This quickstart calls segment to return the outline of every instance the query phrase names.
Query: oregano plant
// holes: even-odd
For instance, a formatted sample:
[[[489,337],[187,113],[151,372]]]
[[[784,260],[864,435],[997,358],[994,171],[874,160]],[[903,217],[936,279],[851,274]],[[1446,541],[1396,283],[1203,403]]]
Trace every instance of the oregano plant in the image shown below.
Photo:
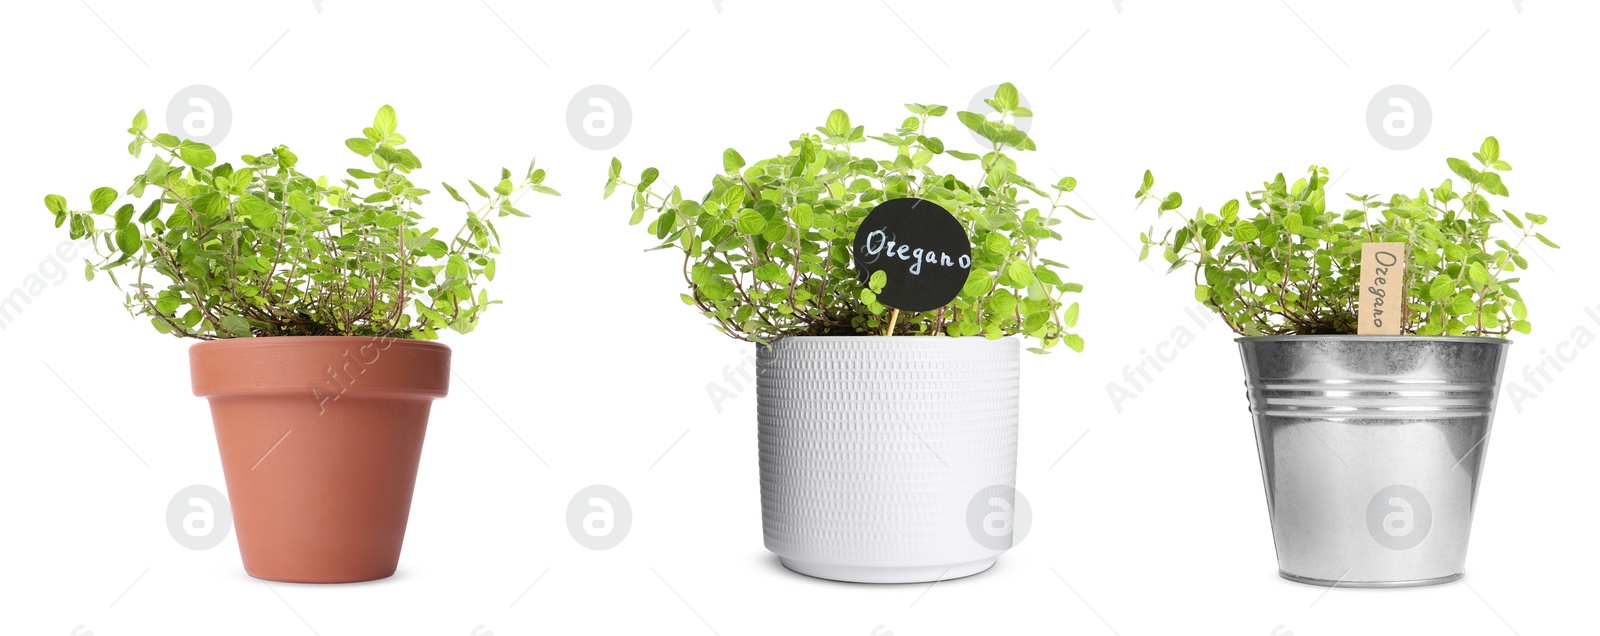
[[[1403,334],[1504,337],[1513,331],[1529,334],[1528,308],[1516,287],[1529,263],[1523,252],[1530,238],[1554,249],[1558,245],[1538,231],[1548,218],[1532,212],[1493,211],[1510,195],[1502,175],[1513,167],[1501,158],[1499,140],[1488,136],[1470,161],[1450,157],[1446,164],[1461,184],[1448,177],[1437,186],[1385,197],[1347,194],[1353,204],[1341,211],[1329,204],[1327,169],[1312,165],[1306,176],[1291,183],[1281,174],[1244,195],[1245,210],[1238,199],[1229,200],[1213,213],[1200,209],[1184,215],[1182,194],[1155,195],[1153,175],[1147,170],[1136,195],[1141,205],[1154,201],[1158,218],[1169,211],[1179,216],[1180,224],[1157,237],[1153,225],[1142,237],[1141,261],[1157,249],[1171,265],[1169,272],[1192,267],[1196,299],[1218,313],[1232,329],[1241,335],[1356,334],[1362,245],[1368,242],[1406,242],[1410,258],[1405,270],[1407,295]]]
[[[917,197],[937,204],[952,213],[968,233],[973,245],[970,274],[958,297],[937,310],[899,315],[893,335],[983,336],[992,340],[1019,333],[1039,341],[1031,350],[1042,353],[1061,342],[1080,352],[1084,341],[1070,330],[1077,322],[1080,306],[1063,298],[1082,289],[1061,276],[1066,264],[1042,256],[1044,242],[1060,239],[1058,212],[1064,209],[1083,216],[1062,200],[1077,184],[1072,177],[1061,178],[1047,191],[1021,175],[1012,154],[1036,149],[1034,141],[1014,123],[1017,117],[1032,117],[1012,84],[1002,84],[987,102],[997,113],[997,120],[972,112],[958,112],[958,120],[989,143],[977,153],[948,148],[929,126],[949,110],[940,104],[906,104],[909,114],[894,130],[870,136],[842,110],[833,110],[821,126],[792,140],[783,152],[750,163],[733,147],[723,152],[723,168],[702,195],[685,197],[680,187],[662,188],[657,168],[646,168],[634,182],[623,179],[621,161],[612,159],[604,196],[626,188],[633,204],[630,224],[641,224],[660,243],[652,248],[681,251],[685,289],[681,301],[705,314],[721,332],[738,339],[764,343],[784,336],[885,334],[891,311],[876,299],[885,282],[881,274],[863,282],[853,267],[851,244],[861,222],[875,206],[890,199]],[[957,169],[948,172],[940,164],[951,159]]]
[[[151,135],[143,110],[133,118],[129,153],[138,158],[149,147],[155,155],[124,191],[104,186],[91,191],[87,208],[72,208],[60,194],[45,197],[45,206],[72,238],[93,240],[97,259],[85,259],[86,279],[103,270],[126,291],[125,304],[131,315],[146,316],[161,333],[204,340],[256,336],[380,336],[433,339],[441,329],[470,333],[492,301],[482,284],[495,278],[500,241],[493,217],[529,216],[513,205],[524,191],[559,194],[544,184],[545,172],[531,164],[517,179],[505,168],[488,189],[469,181],[476,203],[446,183],[443,188],[464,207],[464,222],[453,235],[419,227],[419,207],[429,190],[414,185],[410,175],[422,165],[397,129],[396,111],[383,105],[370,126],[344,144],[370,164],[348,169],[343,179],[302,173],[297,155],[281,144],[261,154],[243,155],[238,165],[217,162],[215,152],[205,144],[163,133]],[[136,201],[115,205],[124,193]]]

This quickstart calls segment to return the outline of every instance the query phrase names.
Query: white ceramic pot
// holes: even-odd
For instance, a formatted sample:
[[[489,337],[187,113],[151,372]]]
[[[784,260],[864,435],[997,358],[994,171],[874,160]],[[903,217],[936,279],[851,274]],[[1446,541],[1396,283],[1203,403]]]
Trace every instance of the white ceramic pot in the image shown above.
[[[792,571],[832,580],[884,583],[923,582],[968,576],[987,570],[1010,543],[1009,534],[1000,545],[979,527],[987,521],[973,502],[1014,491],[1019,407],[1019,345],[1015,339],[986,340],[980,337],[782,337],[768,348],[759,344],[757,385],[762,508],[765,545]]]

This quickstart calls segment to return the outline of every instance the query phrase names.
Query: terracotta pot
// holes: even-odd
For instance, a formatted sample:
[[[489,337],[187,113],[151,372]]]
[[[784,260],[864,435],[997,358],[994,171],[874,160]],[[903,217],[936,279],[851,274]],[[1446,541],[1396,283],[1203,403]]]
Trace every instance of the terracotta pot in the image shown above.
[[[404,535],[431,402],[448,394],[450,348],[434,342],[381,338],[341,337],[273,337],[207,341],[189,348],[194,394],[209,399],[244,569],[252,576],[277,581],[331,583],[385,578],[395,573]]]

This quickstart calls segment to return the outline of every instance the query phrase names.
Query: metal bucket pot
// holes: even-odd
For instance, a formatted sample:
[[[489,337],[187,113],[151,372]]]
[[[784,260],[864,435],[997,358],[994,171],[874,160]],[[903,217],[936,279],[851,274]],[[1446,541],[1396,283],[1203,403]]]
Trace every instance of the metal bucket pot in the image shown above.
[[[1402,587],[1444,583],[1462,578],[1476,497],[1508,342],[1495,338],[1331,335],[1239,338],[1280,573],[1286,579],[1314,585],[1356,587]]]

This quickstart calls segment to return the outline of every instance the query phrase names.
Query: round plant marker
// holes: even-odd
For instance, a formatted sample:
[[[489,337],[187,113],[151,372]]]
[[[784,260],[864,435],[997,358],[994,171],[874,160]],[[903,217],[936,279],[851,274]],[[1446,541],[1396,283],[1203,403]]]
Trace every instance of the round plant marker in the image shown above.
[[[879,303],[897,310],[891,320],[889,334],[899,310],[918,312],[934,310],[946,305],[957,297],[968,279],[972,263],[970,239],[961,223],[947,210],[937,204],[918,198],[901,198],[887,201],[875,207],[860,224],[853,242],[854,261],[861,281],[866,285],[875,272],[885,272],[885,285],[876,293]]]

